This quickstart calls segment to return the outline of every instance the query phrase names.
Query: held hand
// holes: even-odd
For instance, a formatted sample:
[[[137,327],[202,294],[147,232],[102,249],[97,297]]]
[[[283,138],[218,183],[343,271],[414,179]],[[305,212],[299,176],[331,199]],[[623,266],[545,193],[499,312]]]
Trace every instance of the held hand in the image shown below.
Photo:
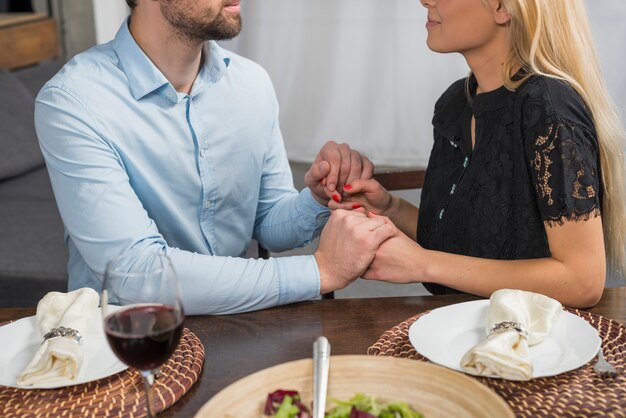
[[[344,209],[348,210],[362,207],[378,215],[386,215],[393,202],[391,194],[374,179],[357,179],[348,184],[344,185],[343,190],[343,198],[341,202],[331,201],[328,206],[332,209]]]
[[[376,252],[376,254],[371,264],[361,277],[370,280],[377,280],[402,284],[420,282],[425,280],[427,268],[426,264],[428,259],[425,249],[418,244],[413,240],[401,232],[382,243]]]
[[[369,159],[358,152],[352,149],[346,144],[338,144],[333,141],[329,141],[321,149],[311,167],[304,177],[306,186],[310,188],[316,200],[321,204],[326,205],[330,198],[341,200],[341,196],[338,191],[343,185],[360,178],[371,178],[373,171],[373,166]]]
[[[373,260],[376,250],[383,242],[399,233],[396,227],[387,218],[379,216],[370,217],[358,211],[337,210],[333,212],[321,235],[319,247],[314,254],[317,262],[320,275],[320,286],[322,294],[343,288],[360,276]]]

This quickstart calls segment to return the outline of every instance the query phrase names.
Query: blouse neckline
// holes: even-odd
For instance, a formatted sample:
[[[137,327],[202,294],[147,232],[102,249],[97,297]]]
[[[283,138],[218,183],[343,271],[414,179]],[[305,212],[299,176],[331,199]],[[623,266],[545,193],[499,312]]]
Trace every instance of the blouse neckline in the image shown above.
[[[482,113],[500,108],[506,105],[508,98],[512,97],[515,92],[509,89],[504,85],[492,91],[476,94],[478,84],[475,77],[472,73],[469,78],[469,87],[470,97],[469,104],[475,116],[479,116]]]

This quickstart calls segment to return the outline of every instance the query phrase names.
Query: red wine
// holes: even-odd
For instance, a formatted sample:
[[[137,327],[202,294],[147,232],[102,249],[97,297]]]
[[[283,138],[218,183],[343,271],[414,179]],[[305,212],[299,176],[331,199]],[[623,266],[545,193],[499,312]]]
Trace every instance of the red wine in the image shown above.
[[[164,363],[174,351],[179,341],[183,327],[183,314],[170,306],[162,305],[146,305],[133,307],[115,312],[105,318],[105,332],[111,348],[121,361],[128,365],[141,370],[148,370],[153,369]]]

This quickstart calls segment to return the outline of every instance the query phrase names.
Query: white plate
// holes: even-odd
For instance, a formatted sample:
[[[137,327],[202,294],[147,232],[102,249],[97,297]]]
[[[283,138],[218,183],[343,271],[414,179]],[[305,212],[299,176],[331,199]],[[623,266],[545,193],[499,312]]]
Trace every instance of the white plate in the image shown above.
[[[18,376],[30,362],[41,343],[41,337],[37,331],[36,316],[31,316],[0,327],[0,379],[0,385],[26,389],[48,389],[62,387],[66,385],[19,386],[16,382]],[[88,331],[83,334],[84,361],[76,380],[71,385],[75,385],[97,380],[117,373],[127,368],[115,355],[110,348],[103,330],[100,308],[87,323],[92,325]]]
[[[461,358],[471,348],[485,339],[485,319],[490,300],[480,300],[452,305],[436,309],[418,319],[409,329],[409,340],[418,352],[433,362],[458,371],[463,371],[460,365]],[[530,348],[533,364],[533,378],[557,375],[580,367],[596,356],[601,344],[601,340],[596,329],[583,319],[564,310],[555,323],[549,336],[542,342]]]

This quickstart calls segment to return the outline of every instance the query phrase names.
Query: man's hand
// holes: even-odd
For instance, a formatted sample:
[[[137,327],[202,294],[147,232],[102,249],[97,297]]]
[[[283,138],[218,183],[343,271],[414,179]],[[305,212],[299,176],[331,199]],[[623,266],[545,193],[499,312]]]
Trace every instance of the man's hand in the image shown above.
[[[315,199],[322,205],[326,205],[331,198],[337,202],[341,200],[341,194],[339,191],[344,185],[361,178],[367,179],[371,178],[373,171],[373,165],[368,158],[353,150],[346,144],[338,144],[333,141],[329,141],[322,147],[308,172],[305,175],[304,181],[306,186],[310,188]]]
[[[383,242],[377,250],[374,258],[367,269],[361,276],[363,279],[383,281],[402,284],[416,282],[424,278],[428,268],[427,264],[429,259],[427,255],[427,251],[413,240],[404,234],[400,232],[393,237]]]
[[[345,287],[361,275],[368,267],[374,258],[376,251],[384,241],[397,235],[399,231],[388,218],[380,216],[368,216],[361,211],[336,210],[332,214],[321,235],[319,247],[314,255],[317,262],[320,275],[320,286],[321,294],[327,293]]]

